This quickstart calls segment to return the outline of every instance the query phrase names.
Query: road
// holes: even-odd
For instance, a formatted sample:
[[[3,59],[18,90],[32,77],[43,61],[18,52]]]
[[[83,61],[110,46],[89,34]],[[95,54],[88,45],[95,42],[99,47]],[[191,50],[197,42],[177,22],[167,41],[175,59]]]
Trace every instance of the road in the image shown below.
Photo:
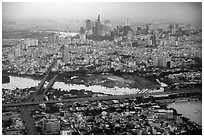
[[[35,126],[35,122],[31,115],[30,116],[30,111],[31,113],[32,109],[34,109],[38,106],[25,106],[20,108],[21,112],[20,110],[24,123],[25,121],[25,127],[28,135],[37,135],[38,133]]]
[[[29,106],[41,104],[58,103],[63,103],[68,102],[66,103],[80,102],[89,101],[106,100],[123,99],[129,99],[138,97],[147,96],[166,96],[174,94],[180,94],[178,95],[185,94],[190,94],[197,93],[201,93],[201,91],[197,90],[199,91],[191,91],[175,92],[156,92],[148,93],[144,95],[145,94],[138,94],[122,95],[107,96],[95,97],[78,98],[72,99],[57,100],[51,101],[53,100],[49,101],[42,101],[34,102],[30,102],[15,104],[2,104],[3,107],[14,107]]]
[[[145,94],[141,94],[123,95],[108,96],[96,97],[90,97],[84,98],[68,99],[64,100],[48,101],[46,101],[30,102],[15,104],[2,104],[3,107],[20,107],[21,112],[23,120],[25,123],[26,130],[28,135],[38,135],[38,133],[35,126],[35,122],[31,115],[30,116],[30,112],[34,109],[39,107],[39,104],[46,103],[44,104],[53,103],[61,103],[59,102],[65,103],[65,101],[68,105],[72,105],[75,102],[93,101],[104,100],[124,99],[128,99],[145,96],[147,97],[150,96],[167,96],[173,94],[179,94],[177,95],[185,94],[189,94],[196,93],[200,94],[203,92],[201,91],[186,91],[177,93],[179,92],[174,93],[170,92],[158,92],[150,93],[143,95]],[[34,96],[35,99],[40,96]]]

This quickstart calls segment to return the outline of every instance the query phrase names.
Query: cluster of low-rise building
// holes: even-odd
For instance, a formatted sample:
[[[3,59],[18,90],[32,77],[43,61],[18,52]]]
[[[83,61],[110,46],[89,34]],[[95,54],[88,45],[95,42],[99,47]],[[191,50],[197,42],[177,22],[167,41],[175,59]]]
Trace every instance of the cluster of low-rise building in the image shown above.
[[[63,59],[62,62],[57,62],[61,66],[58,70],[65,71],[73,71],[78,69],[82,66],[87,66],[92,65],[99,66],[94,70],[99,71],[104,71],[112,69],[121,71],[122,72],[132,72],[150,67],[150,66],[167,68],[171,68],[185,66],[187,59],[202,58],[201,43],[201,33],[199,29],[189,28],[181,25],[171,26],[173,25],[160,26],[160,27],[148,24],[144,27],[139,26],[135,29],[128,29],[129,33],[122,32],[118,34],[115,34],[115,38],[112,42],[107,40],[101,41],[95,41],[88,39],[83,39],[71,38],[71,36],[65,37],[60,37],[60,35],[50,34],[48,42],[40,42],[40,44],[34,39],[24,39],[14,40],[4,39],[3,45],[11,43],[12,47],[3,47],[3,59],[6,63],[3,62],[3,70],[23,72],[23,70],[18,71],[24,63],[27,66],[31,66],[30,68],[34,73],[38,71],[42,72],[44,67],[41,63],[42,60],[51,60],[51,58],[58,57]],[[24,59],[27,60],[22,64],[17,62]],[[30,61],[38,63],[33,65],[29,64]],[[187,29],[190,33],[183,33]],[[24,74],[31,73],[25,70]],[[46,61],[46,64],[49,65],[50,61]],[[141,30],[147,30],[146,34]],[[176,29],[175,33],[171,32]]]
[[[17,109],[14,108],[14,110],[8,112],[6,111],[7,112],[2,112],[2,134],[5,135],[22,135],[26,133],[25,129],[25,125],[20,114],[17,110]]]
[[[49,105],[41,104],[41,109],[35,109],[31,112],[32,118],[36,120],[35,124],[40,134],[50,134],[79,135],[111,135],[115,134],[120,135],[167,135],[172,134],[176,135],[181,134],[199,129],[200,127],[196,124],[185,119],[173,109],[168,109],[163,105],[159,103],[146,103],[138,102],[137,99],[127,100],[117,100],[97,101],[91,102],[87,101],[83,102],[75,102],[72,106],[68,103],[58,103],[55,105]]]
[[[189,85],[195,85],[202,84],[202,73],[200,72],[182,72],[184,73],[170,74],[167,76],[165,76],[166,82],[167,82],[173,86],[179,87],[180,85],[180,87],[186,85],[184,86]]]
[[[25,102],[31,94],[35,92],[36,88],[34,87],[30,88],[22,89],[2,89],[2,103],[5,104],[20,103]]]
[[[193,71],[177,72],[176,68],[183,68],[191,66],[197,63],[195,59],[202,59],[202,30],[192,25],[150,24],[129,27],[127,22],[125,26],[119,26],[112,28],[111,22],[107,21],[102,24],[99,15],[94,27],[90,20],[86,20],[86,27],[81,27],[78,39],[77,34],[69,35],[62,33],[51,33],[41,41],[35,38],[13,39],[3,39],[2,56],[2,70],[10,73],[42,75],[52,63],[54,59],[59,59],[52,70],[54,72],[71,72],[79,70],[85,70],[91,72],[99,72],[116,71],[133,73],[136,72],[146,72],[140,76],[158,76],[164,72],[156,70],[166,70],[168,74],[163,76],[163,81],[169,83],[173,86],[182,87],[179,85],[202,84],[202,72],[197,70]],[[163,104],[151,101],[147,103],[137,99],[92,101],[78,102],[72,103],[40,104],[38,108],[32,110],[30,114],[34,120],[36,129],[39,134],[81,134],[90,135],[94,134],[105,135],[111,135],[115,134],[120,135],[154,135],[183,134],[201,129],[198,125],[177,114],[175,110],[166,108]],[[10,108],[10,111],[3,111],[2,130],[4,134],[26,134],[25,129],[26,128],[21,118],[21,115],[17,108]],[[22,103],[28,99],[37,89],[33,88],[17,89],[12,90],[6,89],[2,89],[2,104]],[[60,91],[56,89],[50,89],[48,94],[44,95],[45,100],[54,101],[79,97],[93,97],[94,93],[91,91],[80,90]],[[107,39],[111,37],[112,40],[95,41],[85,36],[91,36],[100,39],[100,35],[104,39],[107,34]],[[101,96],[106,96],[102,93]]]

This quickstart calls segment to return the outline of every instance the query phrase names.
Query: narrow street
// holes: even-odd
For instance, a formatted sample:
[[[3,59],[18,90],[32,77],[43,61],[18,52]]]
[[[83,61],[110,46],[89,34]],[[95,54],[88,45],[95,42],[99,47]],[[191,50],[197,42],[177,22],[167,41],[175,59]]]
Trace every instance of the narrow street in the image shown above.
[[[36,108],[36,106],[26,106],[21,108],[21,113],[23,120],[25,123],[25,127],[28,135],[37,135],[38,133],[36,129],[35,125],[34,121],[35,122],[30,114],[31,110]]]

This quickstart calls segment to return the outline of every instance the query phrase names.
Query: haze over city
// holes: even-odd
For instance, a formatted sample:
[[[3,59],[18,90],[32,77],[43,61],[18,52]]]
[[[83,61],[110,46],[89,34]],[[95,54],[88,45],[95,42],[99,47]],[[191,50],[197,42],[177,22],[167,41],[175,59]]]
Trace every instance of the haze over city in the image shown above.
[[[136,2],[64,3],[30,3],[11,3],[3,3],[2,44],[2,135],[9,135],[202,135],[202,15],[202,3],[170,2],[166,3],[150,2],[140,3]]]
[[[179,22],[186,23],[192,23],[201,24],[202,20],[202,3],[183,3],[185,2],[179,3],[167,2],[163,3],[159,2],[151,3],[125,2],[127,3],[121,2],[105,2],[87,3],[89,2],[83,3],[73,3],[75,2],[69,3],[34,3],[31,2],[27,3],[3,3],[3,21],[10,20],[25,20],[52,19],[61,19],[65,18],[69,20],[77,19],[78,20],[84,20],[88,18],[91,19],[96,19],[96,15],[99,14],[101,15],[103,19],[117,20],[118,21],[123,20],[123,21],[127,19],[131,22],[138,22],[156,20],[160,20],[165,21],[171,23]]]

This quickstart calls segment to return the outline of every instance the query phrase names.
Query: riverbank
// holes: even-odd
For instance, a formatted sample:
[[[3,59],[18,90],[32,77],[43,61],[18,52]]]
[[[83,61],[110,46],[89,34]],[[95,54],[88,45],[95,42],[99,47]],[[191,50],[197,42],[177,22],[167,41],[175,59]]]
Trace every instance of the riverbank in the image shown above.
[[[66,90],[70,91],[69,90],[73,89],[82,90],[80,89],[90,90],[94,92],[97,92],[104,91],[105,94],[109,94],[113,93],[113,95],[118,94],[134,94],[141,90],[138,88],[134,88],[129,85],[136,83],[134,82],[136,81],[128,79],[127,76],[123,78],[121,77],[115,76],[111,74],[100,74],[100,76],[98,76],[102,79],[96,78],[95,80],[95,76],[91,74],[86,74],[88,75],[82,77],[87,77],[86,82],[82,82],[81,84],[75,81],[79,81],[80,77],[78,76],[74,76],[65,82],[62,82],[56,81],[54,85],[53,84],[53,88],[57,89]],[[40,82],[42,78],[40,78],[38,79],[27,76],[17,76],[11,75],[10,78],[11,79],[10,83],[6,83],[2,85],[2,88],[7,89],[11,89],[20,88],[20,89],[32,87],[37,86]],[[187,89],[182,89],[171,91],[169,92],[179,92],[195,90],[198,91],[202,91],[202,89],[196,88],[185,88]],[[108,87],[100,81],[106,82],[106,83],[110,82],[114,83],[115,81],[115,86],[114,84],[110,87]],[[156,91],[154,92],[161,91],[166,91],[159,89],[153,90],[149,89],[152,91]],[[87,83],[90,79],[92,79],[91,81],[96,83]],[[126,87],[124,86],[125,84],[126,86]]]
[[[52,115],[56,122],[60,119],[62,119],[60,122],[63,129],[67,129],[67,122],[72,121],[69,119],[67,119],[67,116],[73,120],[71,123],[75,125],[76,128],[74,129],[70,128],[68,129],[72,130],[72,134],[76,133],[76,129],[77,127],[79,132],[80,128],[78,127],[82,124],[84,131],[79,133],[88,134],[108,134],[123,134],[123,132],[128,133],[128,135],[154,134],[155,135],[174,135],[189,134],[193,135],[202,134],[202,128],[193,122],[190,121],[186,118],[181,115],[176,113],[174,109],[169,109],[161,103],[157,102],[151,102],[142,100],[142,98],[133,98],[119,99],[111,100],[113,99],[105,100],[93,100],[93,98],[85,99],[87,98],[82,98],[80,102],[79,101],[72,101],[70,100],[66,102],[48,104],[44,105],[42,109],[33,109],[30,113],[33,117],[36,123],[43,122],[39,119],[43,118],[48,119],[45,115]],[[109,130],[109,132],[101,132],[101,125],[104,130]],[[27,118],[27,122],[31,122]],[[35,103],[42,103],[40,102],[32,102]],[[146,130],[148,132],[142,132]],[[25,119],[25,116],[22,117]],[[43,132],[43,126],[42,129]]]
[[[82,90],[89,90],[93,92],[99,93],[103,93],[107,94],[116,95],[135,94],[137,93],[141,90],[137,88],[120,87],[116,86],[115,86],[112,88],[107,87],[100,85],[91,85],[77,84],[73,84],[61,82],[55,82],[53,86],[54,89],[65,90],[65,91],[69,91],[73,89]],[[40,80],[33,80],[35,79],[24,77],[26,78],[20,77],[18,77],[10,76],[10,83],[6,83],[2,85],[2,88],[5,89],[17,89],[15,88],[21,89],[33,87],[38,86],[38,85],[40,82]]]
[[[161,86],[158,82],[156,83],[147,80],[137,75],[127,74],[125,73],[121,75],[120,76],[109,73],[105,73],[81,74],[74,75],[74,74],[67,73],[63,75],[59,74],[53,87],[58,89],[67,90],[74,89],[74,87],[77,87],[81,89],[94,90],[99,90],[95,92],[97,92],[100,90],[104,91],[104,92],[108,90],[112,92],[116,92],[119,88],[121,91],[119,92],[128,92],[135,93],[141,90],[145,89],[149,89],[151,90],[156,89],[160,89]],[[5,74],[9,75],[13,79],[10,84],[3,85],[3,88],[13,89],[14,88],[28,88],[25,86],[23,86],[24,84],[23,78],[29,86],[30,87],[39,85],[36,83],[40,83],[44,76],[42,75],[22,75],[11,73],[12,74],[6,73]],[[48,77],[48,81],[52,79],[52,74]],[[19,80],[17,78],[18,76]]]
[[[59,92],[61,92],[61,90],[56,90],[56,89],[60,88],[62,89],[64,87],[68,89],[68,90],[65,91],[68,96],[70,94],[72,89],[76,89],[74,92],[74,93],[78,91],[83,89],[85,91],[90,90],[88,91],[99,93],[109,94],[114,95],[124,95],[124,96],[128,94],[135,94],[136,97],[137,96],[136,91],[136,89],[120,88],[118,87],[114,89],[110,88],[107,88],[100,86],[95,85],[95,86],[76,85],[73,84],[68,84],[56,82],[53,86],[53,88],[55,88],[57,94]],[[23,88],[18,86],[24,86],[27,88],[28,86],[32,87],[37,86],[40,81],[34,80],[32,79],[15,77],[11,76],[11,82],[8,84],[14,84],[13,87],[16,83],[18,88],[19,88]],[[169,95],[167,94],[169,93],[163,92],[163,94],[159,93],[154,95],[161,97],[159,98],[162,98],[162,96],[164,96],[169,98],[171,96],[166,96],[165,94]],[[12,86],[7,84],[3,84],[2,87],[5,88],[6,88],[5,85],[7,85],[7,88],[11,88]],[[54,94],[55,92],[52,91],[52,88],[51,91],[49,93],[56,96],[56,97],[59,95],[55,94],[57,95]],[[107,96],[103,98],[107,98],[116,97],[117,100],[117,96]],[[112,80],[116,80],[117,77],[111,77]],[[19,100],[22,100],[22,94],[19,98]],[[190,91],[193,89],[189,89],[189,93],[191,93]],[[199,94],[202,91],[198,89],[196,90],[200,91]],[[133,97],[134,97],[134,95],[128,95]],[[176,100],[172,98],[171,101]],[[151,96],[151,94],[148,94],[148,96]],[[181,97],[180,96],[183,94],[177,96]],[[8,97],[6,94],[5,97]],[[29,93],[30,91],[26,92]],[[64,96],[64,95],[65,94],[61,95]],[[85,98],[84,98],[85,100],[87,99]],[[69,101],[71,100],[69,99],[68,99]],[[33,92],[35,91],[34,89]],[[72,79],[74,79],[73,77]],[[19,90],[20,93],[20,89]],[[19,93],[17,94],[19,95]],[[183,97],[185,97],[184,95]],[[180,92],[181,94],[181,91]],[[12,95],[12,92],[11,93]],[[142,94],[141,95],[142,97]],[[180,114],[180,111],[179,112]]]
[[[56,80],[56,82],[62,82],[68,84],[78,84],[78,85],[82,84],[88,86],[98,85],[103,86],[109,88],[119,87],[122,88],[131,88],[129,89],[135,88],[142,89],[146,88],[151,89],[155,89],[160,88],[160,84],[155,80],[150,80],[140,76],[138,73],[131,74],[129,73],[118,73],[110,71],[111,72],[101,73],[88,73],[84,71],[73,71],[75,72],[56,73],[51,73],[49,77],[48,76],[48,81],[50,81],[55,74],[58,74],[58,76]],[[10,73],[3,71],[3,75],[4,74],[16,77],[30,78],[36,80],[40,80],[45,76],[37,74],[33,75],[21,74]]]

